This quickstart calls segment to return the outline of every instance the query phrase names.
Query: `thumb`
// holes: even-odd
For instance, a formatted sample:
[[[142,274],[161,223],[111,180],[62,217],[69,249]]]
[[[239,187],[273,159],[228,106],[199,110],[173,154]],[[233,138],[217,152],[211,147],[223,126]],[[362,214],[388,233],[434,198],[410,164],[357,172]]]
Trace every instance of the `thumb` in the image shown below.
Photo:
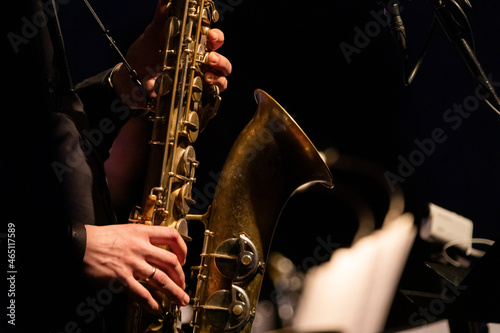
[[[158,0],[156,9],[154,17],[150,27],[153,33],[163,32],[164,31],[165,23],[168,17],[167,8],[168,0]]]

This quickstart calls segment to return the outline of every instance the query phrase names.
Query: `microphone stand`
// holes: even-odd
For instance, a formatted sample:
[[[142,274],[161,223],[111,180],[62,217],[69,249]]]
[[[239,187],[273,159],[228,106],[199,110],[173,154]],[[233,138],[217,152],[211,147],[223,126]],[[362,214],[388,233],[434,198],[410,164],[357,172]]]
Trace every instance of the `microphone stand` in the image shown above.
[[[434,0],[435,10],[435,17],[440,24],[450,41],[454,43],[469,69],[474,79],[486,92],[481,94],[481,97],[491,110],[493,110],[500,118],[500,99],[477,58],[474,51],[474,44],[471,29],[465,13],[462,7],[454,0]],[[470,5],[467,0],[462,2],[469,7]]]

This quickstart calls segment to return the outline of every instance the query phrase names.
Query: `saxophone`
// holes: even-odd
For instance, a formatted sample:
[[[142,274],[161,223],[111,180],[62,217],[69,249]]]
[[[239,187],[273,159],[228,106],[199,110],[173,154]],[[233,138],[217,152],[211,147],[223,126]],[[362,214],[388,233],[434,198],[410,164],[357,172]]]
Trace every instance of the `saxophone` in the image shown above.
[[[213,0],[171,0],[166,4],[169,17],[165,29],[167,38],[164,50],[163,70],[155,84],[157,99],[154,112],[148,164],[142,206],[134,208],[128,221],[132,222],[176,228],[186,241],[190,240],[188,233],[188,221],[203,221],[205,229],[200,264],[190,268],[197,276],[195,293],[191,298],[193,313],[191,324],[194,332],[217,332],[250,331],[255,312],[272,235],[281,210],[288,199],[299,186],[312,182],[320,182],[329,187],[333,186],[330,172],[314,146],[296,123],[274,99],[261,90],[256,90],[255,95],[258,105],[257,112],[236,140],[223,167],[211,207],[202,215],[189,214],[190,206],[194,203],[191,194],[198,162],[192,145],[208,122],[216,113],[221,101],[217,86],[205,84],[203,77],[207,56],[207,36],[211,22],[218,21],[218,14]],[[153,316],[143,311],[137,303],[130,303],[126,324],[128,332],[181,332],[181,313],[176,304],[163,295],[156,295],[162,298],[162,316]]]

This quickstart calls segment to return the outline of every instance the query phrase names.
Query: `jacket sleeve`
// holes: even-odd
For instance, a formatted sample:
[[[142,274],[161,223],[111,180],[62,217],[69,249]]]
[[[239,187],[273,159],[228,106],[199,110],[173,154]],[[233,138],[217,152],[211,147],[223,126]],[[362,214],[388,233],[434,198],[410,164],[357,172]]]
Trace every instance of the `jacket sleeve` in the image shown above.
[[[109,76],[112,70],[107,70],[85,80],[76,86],[75,89],[84,106],[84,110],[87,116],[89,124],[89,128],[82,131],[82,135],[86,138],[89,144],[96,149],[104,162],[109,156],[109,150],[120,130],[130,118],[136,114],[137,110],[132,110],[122,104],[120,100],[109,83]]]

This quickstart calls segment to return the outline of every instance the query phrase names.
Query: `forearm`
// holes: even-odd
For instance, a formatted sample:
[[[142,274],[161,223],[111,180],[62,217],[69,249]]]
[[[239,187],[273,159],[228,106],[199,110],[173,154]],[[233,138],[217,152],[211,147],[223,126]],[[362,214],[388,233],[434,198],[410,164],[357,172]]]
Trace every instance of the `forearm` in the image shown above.
[[[148,139],[150,139],[150,124],[146,117],[135,117],[124,126],[115,140],[109,157],[105,163],[105,169],[113,206],[119,222],[123,222],[127,221],[131,208],[139,202],[141,197],[143,178],[146,171],[146,164],[148,160]]]

